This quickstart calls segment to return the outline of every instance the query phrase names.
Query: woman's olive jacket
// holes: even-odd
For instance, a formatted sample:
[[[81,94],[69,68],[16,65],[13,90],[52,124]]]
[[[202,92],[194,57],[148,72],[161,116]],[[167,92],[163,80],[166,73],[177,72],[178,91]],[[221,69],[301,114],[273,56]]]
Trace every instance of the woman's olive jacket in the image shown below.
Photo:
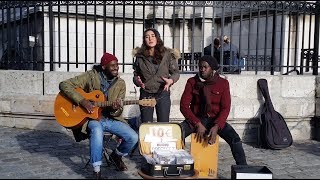
[[[137,82],[138,76],[140,77],[142,81],[145,85],[145,91],[151,93],[156,93],[162,91],[166,82],[161,78],[163,77],[172,79],[174,83],[178,81],[180,77],[179,67],[177,62],[180,57],[180,50],[167,48],[160,63],[158,68],[155,68],[155,66],[148,58],[144,56],[141,48],[138,47],[133,50],[133,55],[136,59],[133,65],[134,73],[133,81],[136,86],[140,86]]]

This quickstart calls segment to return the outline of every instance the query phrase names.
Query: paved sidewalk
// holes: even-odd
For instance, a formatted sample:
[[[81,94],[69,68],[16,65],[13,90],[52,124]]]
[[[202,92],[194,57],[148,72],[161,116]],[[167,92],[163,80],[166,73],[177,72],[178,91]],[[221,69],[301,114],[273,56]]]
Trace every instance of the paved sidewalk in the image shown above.
[[[4,127],[0,126],[0,179],[84,179],[92,177],[92,171],[90,166],[84,168],[88,158],[88,140],[79,143],[75,142],[71,134],[58,133],[47,131],[42,131]],[[248,164],[252,165],[267,166],[273,173],[273,179],[317,179],[320,175],[320,142],[311,140],[305,141],[297,141],[290,147],[283,150],[269,150],[256,148],[250,145],[244,144],[244,148],[247,156]],[[105,161],[102,170],[102,177],[110,179],[142,179],[137,173],[137,169],[139,168],[143,158],[137,152],[130,158],[125,158],[124,161],[128,166],[129,170],[125,172],[119,172],[115,170],[114,166],[107,167]],[[227,179],[231,179],[231,166],[234,162],[230,149],[226,143],[220,142],[219,155],[218,178]]]

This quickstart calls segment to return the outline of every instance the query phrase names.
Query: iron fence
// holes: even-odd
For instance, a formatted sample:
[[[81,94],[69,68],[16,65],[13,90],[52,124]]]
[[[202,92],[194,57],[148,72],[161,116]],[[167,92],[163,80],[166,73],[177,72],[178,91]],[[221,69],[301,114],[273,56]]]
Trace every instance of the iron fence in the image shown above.
[[[160,33],[166,47],[180,49],[181,57],[178,61],[181,73],[194,73],[197,69],[197,61],[204,53],[204,48],[209,46],[216,37],[222,42],[228,37],[231,43],[224,46],[234,45],[239,53],[238,61],[233,62],[233,53],[226,53],[221,49],[216,57],[222,60],[219,65],[228,68],[233,67],[242,71],[251,71],[257,73],[261,71],[267,71],[271,74],[277,73],[286,74],[293,72],[300,74],[312,73],[314,75],[318,75],[319,53],[319,23],[320,3],[303,1],[165,1],[1,1],[0,6],[0,69],[36,70],[41,71],[86,71],[94,64],[98,63],[102,54],[107,51],[116,55],[120,61],[120,72],[132,72],[132,66],[134,59],[132,55],[132,49],[142,44],[142,34],[144,29],[151,27],[156,28]],[[210,54],[215,56],[213,46]],[[231,73],[224,70],[222,73]]]

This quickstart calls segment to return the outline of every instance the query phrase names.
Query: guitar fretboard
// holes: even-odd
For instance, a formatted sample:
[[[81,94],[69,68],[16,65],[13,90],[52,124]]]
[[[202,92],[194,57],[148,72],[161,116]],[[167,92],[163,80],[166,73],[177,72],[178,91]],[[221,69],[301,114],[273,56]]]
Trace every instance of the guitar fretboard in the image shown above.
[[[102,102],[94,102],[94,105],[98,107],[103,107],[112,106],[112,102],[110,101],[106,101]],[[128,105],[135,104],[139,104],[139,100],[125,100],[120,103],[123,105]]]

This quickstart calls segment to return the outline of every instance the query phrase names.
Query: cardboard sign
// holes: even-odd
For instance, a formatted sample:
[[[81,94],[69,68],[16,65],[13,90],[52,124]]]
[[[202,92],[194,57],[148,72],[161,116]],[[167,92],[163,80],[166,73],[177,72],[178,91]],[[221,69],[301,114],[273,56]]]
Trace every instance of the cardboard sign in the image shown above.
[[[172,139],[173,137],[173,130],[171,126],[153,126],[148,129],[150,130],[149,133],[150,135],[156,137],[168,139]]]
[[[176,142],[152,142],[151,145],[151,150],[152,154],[155,150],[162,150],[166,151],[171,150],[176,150]]]

